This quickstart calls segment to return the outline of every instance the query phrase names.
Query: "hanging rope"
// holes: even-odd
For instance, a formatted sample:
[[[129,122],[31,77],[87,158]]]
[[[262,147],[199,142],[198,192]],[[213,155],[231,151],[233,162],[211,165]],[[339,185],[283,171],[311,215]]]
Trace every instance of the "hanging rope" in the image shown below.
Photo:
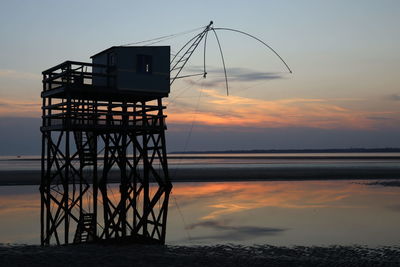
[[[175,194],[174,196],[172,191],[171,194],[174,200],[176,208],[177,208],[179,214],[184,225],[184,228],[188,239],[191,243],[192,239],[190,233],[188,229],[187,224],[184,217],[182,212],[178,204],[178,202],[175,196]]]
[[[169,100],[167,105],[165,106],[168,107],[172,104],[174,104],[177,99],[181,97],[181,95],[185,93],[186,91],[190,89],[195,85],[197,85],[195,84],[203,78],[201,77],[200,77],[191,84],[183,89],[182,89],[180,93],[179,93],[174,97],[170,100]]]
[[[171,39],[171,38],[197,31],[203,28],[204,27],[199,27],[194,29],[186,31],[173,34],[163,36],[146,40],[135,42],[124,44],[121,46],[128,46],[140,44],[151,42],[155,42],[153,41],[159,42],[163,41],[163,40],[168,38]]]

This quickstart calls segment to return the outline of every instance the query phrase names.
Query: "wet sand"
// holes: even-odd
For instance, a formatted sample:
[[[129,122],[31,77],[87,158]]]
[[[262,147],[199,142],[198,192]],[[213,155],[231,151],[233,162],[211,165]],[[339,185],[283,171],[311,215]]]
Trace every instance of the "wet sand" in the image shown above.
[[[170,175],[172,182],[196,182],[241,181],[257,181],[280,180],[312,180],[349,179],[396,179],[400,178],[400,164],[399,167],[341,167],[328,166],[314,167],[293,167],[289,168],[281,167],[276,167],[272,168],[266,167],[218,167],[202,168],[198,167],[184,168],[170,168]],[[41,172],[37,170],[21,170],[17,171],[0,171],[0,185],[36,185],[40,184],[40,180]],[[110,172],[109,182],[118,182],[118,176],[116,172]]]
[[[280,247],[265,245],[248,247],[234,245],[198,246],[116,245],[83,244],[57,247],[24,246],[20,245],[16,246],[4,245],[0,246],[0,266],[123,266],[255,266],[400,266],[400,247],[389,247],[371,248],[360,246],[300,247]]]

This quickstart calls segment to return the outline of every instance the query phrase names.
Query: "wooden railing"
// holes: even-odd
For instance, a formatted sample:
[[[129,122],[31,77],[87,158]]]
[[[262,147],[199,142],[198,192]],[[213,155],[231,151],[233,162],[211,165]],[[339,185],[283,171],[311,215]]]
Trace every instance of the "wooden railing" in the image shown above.
[[[106,87],[115,88],[115,79],[114,75],[110,74],[111,67],[105,65],[88,63],[82,62],[70,61],[66,61],[60,64],[42,72],[43,76],[43,91],[46,91],[54,89],[65,86],[69,86],[90,85],[96,85]]]
[[[107,102],[88,101],[80,102],[80,101],[68,103],[68,101],[63,100],[61,102],[42,107],[46,111],[43,117],[43,126],[76,126],[99,127],[133,127],[154,128],[165,127],[165,121],[166,115],[162,115],[162,110],[166,108],[165,106],[149,105],[142,106],[134,103],[126,104],[120,102],[116,102],[111,106],[115,109],[111,110],[107,107],[111,104]]]
[[[146,117],[146,118],[131,119],[126,122],[122,119],[118,119],[112,118],[113,119],[101,118],[88,118],[87,114],[80,116],[66,116],[66,114],[60,113],[58,114],[54,114],[44,117],[44,126],[58,126],[70,124],[68,125],[73,126],[84,126],[82,125],[91,126],[110,126],[108,127],[117,126],[126,126],[131,127],[135,126],[155,128],[161,127],[165,125],[165,115],[161,116],[155,115]],[[66,121],[69,120],[69,122]]]

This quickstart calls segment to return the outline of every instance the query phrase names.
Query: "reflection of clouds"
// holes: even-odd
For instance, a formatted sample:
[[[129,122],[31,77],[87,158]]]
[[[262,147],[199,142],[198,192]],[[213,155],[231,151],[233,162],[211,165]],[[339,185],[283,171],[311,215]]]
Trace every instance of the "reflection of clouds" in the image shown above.
[[[15,212],[26,212],[37,211],[40,207],[39,197],[39,193],[35,194],[17,195],[6,195],[0,196],[0,215],[2,215],[6,213]]]
[[[393,205],[387,206],[388,209],[393,211],[400,212],[400,204],[396,204],[398,205]]]
[[[220,204],[210,205],[209,207],[218,209],[217,210],[212,212],[206,216],[205,216],[201,219],[209,219],[214,218],[220,215],[229,213],[233,213],[244,210],[253,209],[248,206],[249,205],[244,205],[228,203],[223,203],[225,204]]]
[[[186,205],[199,203],[208,208],[208,213],[201,219],[208,220],[217,218],[223,215],[235,213],[243,211],[267,207],[273,207],[297,209],[320,208],[337,206],[357,191],[358,185],[342,183],[339,186],[333,182],[322,182],[315,181],[311,182],[278,182],[280,183],[269,182],[259,183],[255,182],[251,183],[240,182],[234,183],[206,183],[198,185],[179,185],[174,187],[174,194],[181,205],[181,201]]]
[[[35,210],[39,208],[41,206],[38,204],[18,204],[17,202],[17,205],[8,206],[2,205],[0,205],[0,211],[5,211],[26,210]]]
[[[227,221],[207,220],[209,221],[203,221],[189,225],[185,229],[192,230],[198,227],[211,228],[219,233],[215,235],[205,235],[198,237],[193,237],[190,239],[196,240],[205,239],[228,240],[237,240],[237,241],[249,239],[255,237],[269,235],[274,235],[279,234],[286,230],[282,228],[260,227],[256,226],[237,226],[229,225]]]
[[[181,192],[180,193],[178,188],[178,193],[177,191],[176,195],[180,197],[184,194],[186,196],[190,195],[190,197],[180,198],[179,201],[179,205],[183,207],[194,203],[211,198],[222,198],[226,197],[229,198],[234,194],[239,194],[243,192],[245,190],[240,188],[232,190],[220,189],[216,189],[207,194],[208,193],[204,192],[204,188],[199,188],[199,190],[193,190],[193,187],[190,187],[185,193]],[[173,187],[173,192],[171,193],[175,194],[175,192],[176,187]]]

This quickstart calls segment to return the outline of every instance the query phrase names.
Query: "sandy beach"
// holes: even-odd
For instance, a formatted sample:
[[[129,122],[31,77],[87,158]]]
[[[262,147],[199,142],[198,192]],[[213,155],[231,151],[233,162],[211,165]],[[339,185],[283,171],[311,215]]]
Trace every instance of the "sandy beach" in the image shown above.
[[[265,245],[247,247],[235,245],[195,246],[173,246],[119,245],[83,244],[57,247],[24,246],[0,245],[0,266],[42,266],[46,265],[53,266],[400,266],[400,247],[388,247],[370,248],[362,246],[354,246],[306,247],[301,246],[293,247],[281,247]]]
[[[193,167],[187,168],[170,168],[170,175],[172,182],[201,182],[224,181],[256,181],[279,180],[317,180],[340,179],[396,179],[400,177],[400,167],[385,168],[373,167],[342,167],[338,168],[333,166],[313,167],[293,167],[289,168],[281,167],[270,168],[266,167],[236,167],[230,168],[217,166],[210,168]],[[41,172],[37,170],[4,170],[0,172],[0,185],[36,185],[40,184],[40,180]],[[110,182],[118,182],[118,174],[111,172],[109,179]]]

